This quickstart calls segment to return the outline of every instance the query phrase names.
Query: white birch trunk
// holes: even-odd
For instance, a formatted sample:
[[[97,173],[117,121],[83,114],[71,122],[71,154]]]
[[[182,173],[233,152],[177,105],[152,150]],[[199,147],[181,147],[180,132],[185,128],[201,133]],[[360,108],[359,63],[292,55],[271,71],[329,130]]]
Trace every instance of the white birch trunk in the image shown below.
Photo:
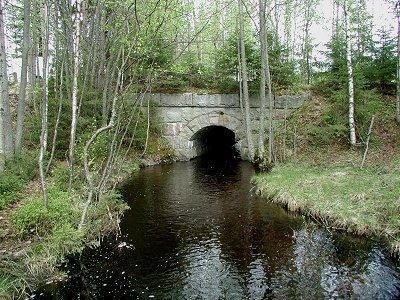
[[[259,0],[259,10],[260,28],[260,32],[259,36],[260,40],[261,56],[261,67],[260,90],[260,104],[261,102],[260,121],[259,140],[258,151],[261,158],[264,152],[265,128],[266,92],[266,55],[267,51],[266,44],[266,31],[265,8],[265,4],[264,0]]]
[[[44,203],[45,207],[49,206],[48,205],[48,200],[47,191],[46,176],[44,166],[44,160],[47,147],[48,129],[48,78],[49,64],[48,60],[49,56],[49,9],[47,1],[44,5],[44,13],[43,17],[44,25],[43,50],[43,90],[42,113],[41,120],[42,124],[41,131],[40,144],[39,161],[39,172]]]
[[[7,76],[7,72],[6,68],[4,71],[4,61],[6,57],[5,49],[4,44],[5,46],[5,41],[1,40],[3,41],[0,41],[1,48],[0,49],[0,66],[1,70],[0,75],[0,81],[2,93],[1,92],[2,99],[4,96],[5,92],[8,93],[8,91],[3,91],[6,86],[5,81],[9,80],[8,79]],[[3,98],[0,102],[0,172],[4,171],[5,158],[4,155],[4,147],[3,130],[3,126],[4,122],[3,121],[4,115],[3,102]],[[2,18],[3,2],[4,1],[0,0],[0,15],[1,13],[0,19],[1,21],[0,26],[2,27],[1,30],[3,30],[3,25]],[[4,34],[0,37],[4,38]]]
[[[354,113],[355,109],[354,88],[353,68],[352,61],[352,47],[350,33],[350,19],[347,4],[345,1],[344,6],[345,22],[346,44],[346,58],[347,62],[348,80],[348,85],[349,107],[348,119],[349,121],[350,143],[351,147],[355,147],[356,143],[356,135],[355,124]]]
[[[68,188],[71,189],[72,184],[73,172],[74,158],[74,154],[76,139],[76,133],[78,117],[78,83],[80,60],[79,51],[81,28],[80,30],[81,24],[82,15],[81,6],[81,0],[76,0],[76,12],[74,28],[73,53],[74,57],[73,62],[73,70],[72,93],[72,110],[71,131],[70,135],[69,156],[69,161],[68,159],[69,167],[69,179]]]
[[[399,124],[400,124],[400,8],[398,3],[397,8],[397,20],[398,24],[397,41],[397,82],[396,101],[396,119]]]
[[[248,146],[248,157],[250,161],[254,161],[254,148],[252,138],[252,134],[250,114],[249,92],[248,89],[248,81],[247,66],[245,50],[244,33],[244,26],[243,13],[242,0],[238,0],[239,10],[239,38],[240,42],[241,62],[242,72],[243,94],[243,100],[245,108],[246,137]]]
[[[6,56],[5,41],[4,13],[4,4],[3,0],[0,0],[0,57],[0,63],[1,73],[2,81],[1,79],[2,99],[2,124],[3,128],[2,133],[3,153],[5,157],[9,157],[13,155],[14,150],[13,137],[10,107],[9,88]]]
[[[20,153],[22,145],[23,129],[25,114],[27,87],[27,79],[28,59],[30,44],[30,15],[31,5],[30,0],[24,0],[24,21],[23,36],[22,55],[21,76],[21,80],[19,94],[18,109],[16,131],[15,146],[16,154]]]

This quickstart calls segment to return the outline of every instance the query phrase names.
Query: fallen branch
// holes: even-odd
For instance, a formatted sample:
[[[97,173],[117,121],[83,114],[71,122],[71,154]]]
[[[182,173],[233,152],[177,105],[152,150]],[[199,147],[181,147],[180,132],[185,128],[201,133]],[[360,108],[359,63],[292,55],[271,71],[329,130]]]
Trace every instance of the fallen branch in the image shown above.
[[[363,158],[361,165],[361,170],[364,166],[367,155],[369,147],[370,136],[371,136],[373,126],[375,118],[375,115],[374,115],[371,120],[371,121],[367,137],[366,146],[364,153]]]

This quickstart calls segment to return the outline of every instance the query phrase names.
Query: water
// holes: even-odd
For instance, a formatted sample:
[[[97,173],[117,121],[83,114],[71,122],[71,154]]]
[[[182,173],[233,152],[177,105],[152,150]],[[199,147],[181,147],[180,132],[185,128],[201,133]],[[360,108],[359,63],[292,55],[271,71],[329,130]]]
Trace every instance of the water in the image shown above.
[[[249,181],[253,173],[252,165],[244,162],[222,161],[200,159],[191,162],[148,168],[139,172],[124,188],[124,197],[132,208],[126,214],[121,225],[122,236],[105,241],[99,249],[87,249],[80,258],[72,258],[66,267],[71,277],[68,281],[47,286],[32,296],[37,299],[248,299],[333,299],[337,298],[378,299],[398,299],[400,295],[400,270],[397,262],[387,257],[373,241],[341,234],[333,234],[307,222],[304,218],[288,214],[282,209],[254,195]]]

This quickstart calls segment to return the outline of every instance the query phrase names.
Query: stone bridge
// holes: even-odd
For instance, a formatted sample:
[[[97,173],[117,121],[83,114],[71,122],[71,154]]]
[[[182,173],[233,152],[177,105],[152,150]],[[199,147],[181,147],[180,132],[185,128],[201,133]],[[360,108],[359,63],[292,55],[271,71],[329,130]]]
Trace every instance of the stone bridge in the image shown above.
[[[180,160],[189,160],[202,154],[207,148],[207,136],[214,129],[219,129],[222,139],[232,139],[235,146],[244,159],[247,155],[247,142],[245,136],[246,129],[239,97],[237,94],[199,94],[188,93],[184,94],[148,94],[144,97],[143,106],[150,100],[155,109],[156,117],[152,119],[158,122],[162,129],[162,134],[176,152]],[[285,115],[289,115],[293,110],[299,108],[309,98],[309,94],[303,94],[299,95],[292,95],[278,96],[274,97],[274,123],[284,119]],[[253,139],[256,145],[259,124],[260,108],[260,102],[258,96],[252,96],[250,100]]]

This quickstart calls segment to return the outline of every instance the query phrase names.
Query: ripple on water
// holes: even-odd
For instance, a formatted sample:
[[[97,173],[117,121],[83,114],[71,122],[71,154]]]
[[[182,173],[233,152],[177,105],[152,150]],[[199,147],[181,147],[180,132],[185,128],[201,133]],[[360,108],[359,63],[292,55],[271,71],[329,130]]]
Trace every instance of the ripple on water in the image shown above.
[[[399,263],[386,256],[382,250],[372,241],[348,235],[330,233],[308,223],[302,218],[287,214],[284,210],[251,194],[249,181],[253,171],[251,165],[243,162],[198,161],[148,168],[138,173],[124,188],[125,198],[132,208],[125,216],[121,225],[122,235],[117,240],[110,238],[97,249],[86,249],[81,257],[71,258],[65,267],[71,277],[68,281],[43,287],[40,291],[31,296],[35,299],[141,299],[145,298],[168,299],[289,299],[293,298],[314,299],[350,298],[373,299],[396,299],[400,297],[400,282]]]

